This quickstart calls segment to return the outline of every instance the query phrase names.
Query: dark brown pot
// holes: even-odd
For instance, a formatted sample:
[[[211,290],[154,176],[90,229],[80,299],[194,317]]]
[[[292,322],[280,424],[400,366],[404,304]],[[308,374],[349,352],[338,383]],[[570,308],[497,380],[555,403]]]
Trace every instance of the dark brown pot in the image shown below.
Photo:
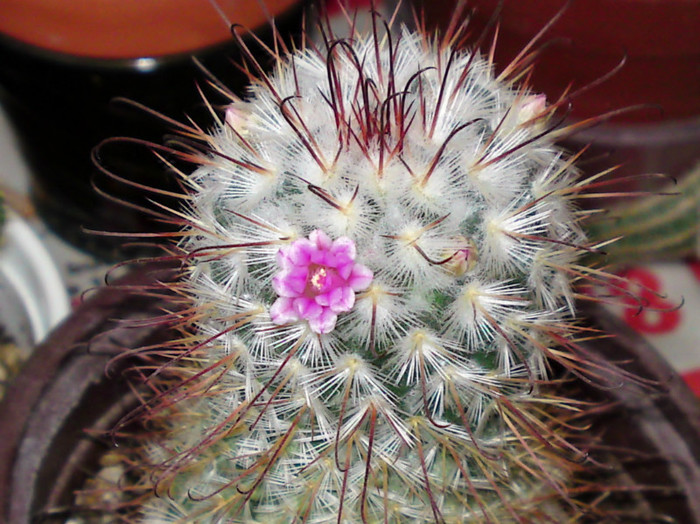
[[[48,515],[51,508],[71,506],[73,490],[83,484],[88,470],[95,467],[97,454],[104,449],[84,435],[83,428],[109,429],[133,403],[118,368],[106,377],[105,366],[111,357],[124,349],[154,342],[168,335],[163,329],[151,327],[131,328],[112,320],[116,318],[147,318],[159,314],[162,301],[113,288],[102,290],[78,309],[36,352],[22,373],[13,384],[0,408],[0,523],[27,524],[41,520]],[[587,345],[587,349],[603,358],[618,361],[631,361],[630,370],[662,384],[658,393],[653,394],[630,383],[608,390],[592,390],[588,393],[617,404],[617,408],[606,413],[596,423],[603,436],[603,445],[630,450],[632,459],[624,463],[625,475],[638,483],[657,488],[640,494],[650,511],[670,516],[684,524],[700,523],[700,403],[680,379],[644,340],[599,309],[586,311],[596,324],[618,336]],[[150,268],[133,274],[124,284],[141,284],[169,277],[170,271]]]
[[[72,492],[83,484],[89,471],[95,469],[99,455],[104,449],[104,445],[88,437],[84,429],[110,430],[135,402],[122,372],[129,363],[125,361],[106,370],[111,359],[125,350],[164,340],[168,335],[167,327],[137,326],[127,321],[152,318],[162,314],[163,300],[137,293],[130,286],[140,286],[166,280],[172,276],[172,269],[151,266],[140,269],[111,287],[102,289],[86,301],[37,348],[19,376],[10,385],[0,406],[0,523],[14,524],[62,520],[43,519],[44,509],[71,506]]]
[[[581,314],[590,319],[593,325],[614,337],[585,343],[586,349],[608,361],[623,363],[626,370],[658,384],[658,391],[651,390],[629,383],[603,391],[592,391],[595,397],[617,403],[619,407],[602,416],[594,424],[603,431],[604,444],[618,448],[624,453],[628,449],[632,455],[647,455],[643,460],[630,460],[624,465],[625,473],[639,485],[669,488],[667,492],[651,490],[645,497],[655,513],[669,516],[679,524],[700,524],[700,401],[681,378],[645,339],[603,307],[582,306]]]

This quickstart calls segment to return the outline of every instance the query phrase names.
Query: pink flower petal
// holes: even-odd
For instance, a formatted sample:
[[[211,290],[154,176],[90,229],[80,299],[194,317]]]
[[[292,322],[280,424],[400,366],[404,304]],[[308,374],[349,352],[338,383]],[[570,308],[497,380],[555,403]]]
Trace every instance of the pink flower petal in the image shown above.
[[[325,292],[327,293],[322,293],[318,295],[316,295],[315,300],[316,303],[322,306],[326,307],[330,306],[330,302],[331,300],[330,296],[331,292]]]
[[[287,269],[293,265],[287,254],[287,247],[282,248],[277,252],[276,257],[277,264],[284,270]]]
[[[285,274],[281,273],[272,278],[272,286],[274,291],[281,297],[293,297],[298,294],[289,288]]]
[[[373,278],[373,272],[365,266],[361,264],[355,264],[353,268],[350,277],[347,281],[351,288],[355,291],[361,291],[367,288],[370,284]]]
[[[287,256],[295,266],[307,266],[309,263],[315,250],[313,244],[308,239],[302,238],[292,243],[287,249]]]
[[[331,247],[332,243],[331,239],[321,230],[317,229],[312,232],[309,236],[309,241],[315,245],[319,250],[327,251]]]
[[[284,297],[293,297],[298,295],[298,291],[296,290],[295,281],[289,277],[288,272],[283,272],[273,277],[272,284],[273,288],[278,295]]]
[[[308,272],[307,268],[302,267],[300,268],[292,267],[292,269],[280,273],[273,278],[272,283],[273,288],[277,294],[281,296],[292,297],[297,296],[303,293],[306,287],[307,278]]]
[[[337,315],[327,309],[317,318],[309,320],[309,325],[312,331],[321,334],[325,334],[331,332],[335,327],[337,319]]]
[[[285,324],[291,322],[300,320],[296,312],[293,308],[293,300],[285,297],[279,297],[270,308],[269,312],[271,320],[276,324]]]
[[[354,306],[355,300],[355,292],[349,287],[344,287],[340,288],[337,288],[332,291],[330,295],[330,308],[333,312],[338,313],[348,311]]]
[[[355,260],[356,255],[356,250],[355,243],[347,237],[340,237],[334,241],[330,251],[332,253],[340,260],[344,262]]]
[[[313,253],[311,261],[315,264],[324,266],[329,267],[334,267],[335,263],[335,257],[330,254],[330,253],[326,251],[319,250]]]
[[[323,313],[324,308],[316,303],[312,298],[301,296],[303,297],[294,298],[294,308],[300,318],[306,319],[308,320],[319,317]]]
[[[336,266],[336,272],[342,280],[347,281],[350,277],[352,273],[353,267],[356,265],[351,261],[346,263],[342,263]]]

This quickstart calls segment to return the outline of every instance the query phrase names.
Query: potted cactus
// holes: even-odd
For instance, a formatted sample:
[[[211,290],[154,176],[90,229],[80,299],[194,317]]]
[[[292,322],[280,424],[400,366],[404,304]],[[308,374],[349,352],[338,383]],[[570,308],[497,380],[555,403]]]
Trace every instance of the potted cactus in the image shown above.
[[[440,39],[404,28],[394,32],[374,14],[366,31],[351,25],[349,38],[336,39],[328,26],[320,43],[309,41],[293,52],[277,54],[270,74],[249,63],[255,74],[247,95],[241,99],[217,86],[229,98],[212,131],[180,124],[181,141],[154,151],[196,163],[192,174],[175,171],[189,191],[174,216],[184,224],[179,241],[165,258],[177,267],[166,288],[174,298],[160,320],[180,334],[165,341],[144,337],[123,344],[142,359],[135,369],[142,382],[138,404],[113,427],[118,438],[140,426],[121,446],[122,470],[112,489],[97,488],[90,499],[130,521],[163,522],[553,522],[654,517],[660,509],[607,507],[602,503],[611,493],[629,491],[640,496],[654,484],[605,479],[589,452],[607,446],[590,435],[587,420],[603,409],[594,400],[626,401],[623,394],[575,395],[565,384],[571,379],[621,391],[652,384],[617,367],[590,348],[601,332],[579,319],[577,282],[616,281],[601,269],[578,263],[581,254],[599,252],[604,243],[588,243],[574,198],[586,189],[570,156],[553,145],[566,131],[547,100],[515,82],[527,63],[513,63],[506,74],[496,74],[488,57],[454,47],[466,28],[455,22]],[[157,323],[139,318],[131,327],[147,331]],[[136,494],[131,503],[104,495]],[[678,488],[692,501],[692,481]],[[657,439],[653,452],[669,457]],[[160,288],[151,281],[142,297]],[[680,509],[692,517],[692,502]]]

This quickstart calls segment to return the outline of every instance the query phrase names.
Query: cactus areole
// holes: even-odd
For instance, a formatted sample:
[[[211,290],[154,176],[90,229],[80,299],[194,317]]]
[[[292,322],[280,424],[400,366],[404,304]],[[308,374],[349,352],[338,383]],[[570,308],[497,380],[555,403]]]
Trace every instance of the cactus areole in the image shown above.
[[[188,147],[183,154],[199,164],[192,174],[180,174],[190,190],[178,215],[187,221],[179,246],[187,272],[179,286],[189,301],[186,336],[163,351],[173,360],[165,367],[181,379],[148,402],[160,435],[142,450],[153,467],[145,477],[155,492],[138,510],[143,522],[557,522],[580,511],[570,480],[586,456],[567,440],[576,404],[557,397],[548,388],[549,359],[577,369],[572,281],[590,274],[575,261],[587,246],[572,200],[580,190],[571,158],[553,145],[557,135],[556,105],[516,84],[528,63],[514,63],[498,77],[486,56],[452,46],[460,31],[438,39],[404,29],[390,33],[375,16],[371,29],[343,39],[326,38],[277,57],[270,73],[259,73],[243,99],[231,95],[217,127],[207,132],[182,125],[183,134],[199,141],[201,154]]]

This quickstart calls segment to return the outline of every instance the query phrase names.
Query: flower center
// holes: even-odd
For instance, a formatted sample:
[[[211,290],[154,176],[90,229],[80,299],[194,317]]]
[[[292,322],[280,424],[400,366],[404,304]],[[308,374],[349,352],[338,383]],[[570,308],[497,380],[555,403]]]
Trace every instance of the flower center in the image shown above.
[[[310,280],[311,286],[318,291],[322,291],[325,284],[326,279],[327,275],[327,271],[325,267],[318,267],[313,273]]]
[[[308,278],[306,287],[304,291],[305,296],[312,298],[327,291],[335,285],[340,285],[339,278],[335,270],[327,266],[311,264],[309,268]]]

